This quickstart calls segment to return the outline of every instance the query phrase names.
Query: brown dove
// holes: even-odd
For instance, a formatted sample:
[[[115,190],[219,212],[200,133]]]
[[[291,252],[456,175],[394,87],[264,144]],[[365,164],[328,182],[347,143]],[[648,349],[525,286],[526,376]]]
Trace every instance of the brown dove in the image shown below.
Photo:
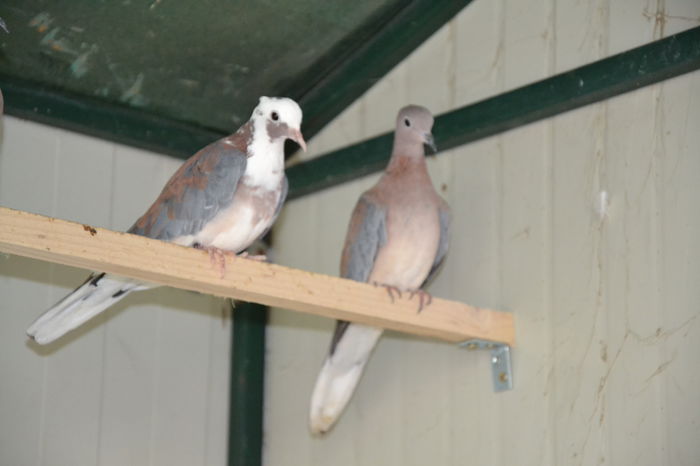
[[[424,143],[435,149],[432,134],[433,117],[426,108],[411,105],[402,109],[397,116],[392,155],[386,170],[376,185],[361,195],[352,214],[341,259],[341,277],[386,286],[390,296],[406,291],[420,296],[419,310],[423,308],[424,300],[430,296],[420,289],[434,274],[444,259],[447,251],[450,217],[448,204],[435,191],[428,173],[424,153]],[[382,333],[382,329],[338,320],[329,351],[316,382],[311,399],[310,428],[314,434],[325,433],[334,425],[352,396],[371,353]]]

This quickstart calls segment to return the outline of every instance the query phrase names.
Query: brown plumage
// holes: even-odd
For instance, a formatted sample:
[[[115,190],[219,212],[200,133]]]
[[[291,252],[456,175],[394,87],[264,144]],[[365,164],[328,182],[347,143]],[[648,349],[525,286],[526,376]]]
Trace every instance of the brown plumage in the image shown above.
[[[423,144],[433,145],[431,131],[433,119],[427,108],[409,105],[401,110],[397,118],[392,156],[385,172],[376,185],[361,196],[352,214],[341,259],[341,276],[355,280],[379,284],[400,291],[417,292],[439,267],[447,252],[449,221],[449,208],[433,187],[426,166]],[[381,329],[339,321],[332,339],[330,350],[317,380],[311,400],[310,427],[313,433],[324,433],[332,427],[349,401],[372,351],[382,333]]]

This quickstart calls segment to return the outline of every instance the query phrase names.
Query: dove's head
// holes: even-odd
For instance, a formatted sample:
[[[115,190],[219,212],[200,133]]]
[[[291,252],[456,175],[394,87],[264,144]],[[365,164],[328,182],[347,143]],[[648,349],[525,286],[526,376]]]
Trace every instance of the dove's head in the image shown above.
[[[401,109],[397,117],[395,135],[395,141],[400,142],[403,144],[418,145],[422,146],[424,144],[431,148],[435,152],[437,151],[431,131],[434,120],[432,115],[429,110],[424,107],[415,105],[410,105]]]
[[[261,96],[258,104],[253,113],[253,122],[256,129],[263,127],[269,137],[271,143],[279,142],[284,143],[284,140],[290,139],[297,143],[306,152],[306,144],[301,132],[300,128],[302,120],[302,111],[298,104],[292,99],[281,97],[269,97]]]

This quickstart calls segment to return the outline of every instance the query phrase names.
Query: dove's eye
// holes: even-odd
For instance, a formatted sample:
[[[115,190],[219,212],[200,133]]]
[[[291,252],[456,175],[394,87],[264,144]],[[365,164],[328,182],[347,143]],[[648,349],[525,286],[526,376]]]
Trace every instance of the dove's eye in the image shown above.
[[[409,119],[406,119],[404,120],[405,126],[410,127],[411,125]]]
[[[277,112],[273,111],[271,114],[271,116],[272,120],[277,121],[279,118],[279,116]]]

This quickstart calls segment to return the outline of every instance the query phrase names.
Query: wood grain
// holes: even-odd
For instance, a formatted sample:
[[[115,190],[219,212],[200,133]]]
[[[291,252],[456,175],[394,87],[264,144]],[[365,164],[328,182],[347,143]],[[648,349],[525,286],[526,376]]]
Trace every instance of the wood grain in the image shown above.
[[[272,264],[231,256],[226,258],[226,270],[223,278],[212,264],[206,252],[133,235],[0,207],[0,251],[62,264],[123,275],[154,283],[304,312],[361,323],[454,342],[477,338],[514,344],[514,317],[509,313],[479,308],[456,302],[436,298],[419,314],[417,297],[410,298],[407,294],[393,300],[384,288]]]

